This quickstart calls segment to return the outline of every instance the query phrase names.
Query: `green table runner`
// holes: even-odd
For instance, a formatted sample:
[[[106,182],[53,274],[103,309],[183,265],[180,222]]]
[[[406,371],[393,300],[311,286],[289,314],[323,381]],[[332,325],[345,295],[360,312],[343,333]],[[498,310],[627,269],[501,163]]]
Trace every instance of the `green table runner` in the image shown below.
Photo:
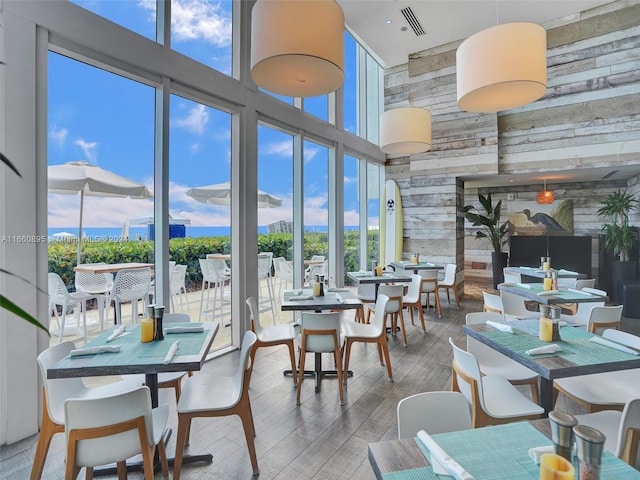
[[[145,343],[140,342],[140,325],[134,327],[132,331],[115,339],[107,345],[106,340],[111,334],[113,330],[105,331],[88,343],[86,347],[109,345],[122,345],[121,351],[117,353],[106,353],[89,356],[68,357],[72,359],[87,359],[87,366],[109,366],[115,363],[122,364],[155,364],[163,360],[174,341],[181,340],[177,355],[195,355],[200,351],[208,333],[206,329],[202,332],[165,335],[164,340]],[[163,327],[184,326],[186,323],[166,323]],[[133,348],[134,344],[137,348]]]
[[[533,447],[550,445],[551,441],[527,422],[517,422],[509,424],[433,435],[434,440],[455,460],[478,480],[512,480],[539,479],[539,467],[528,455],[528,450]],[[609,452],[605,452],[603,458],[601,480],[633,480],[640,479],[640,472],[620,460]],[[452,478],[434,474],[431,467],[422,468],[383,474],[383,480],[431,480]],[[428,459],[430,455],[422,443],[416,439],[416,443]]]
[[[576,365],[581,366],[621,361],[638,360],[640,357],[588,341],[594,335],[579,328],[571,327],[560,327],[560,333],[562,340],[554,343],[560,345],[563,350],[554,354],[529,356],[525,352],[530,349],[550,344],[547,342],[542,342],[535,336],[524,331],[518,330],[517,322],[511,322],[510,325],[514,325],[514,333],[510,334],[496,330],[480,332],[486,337],[504,346],[517,353],[530,358],[542,358],[555,355],[566,359]]]

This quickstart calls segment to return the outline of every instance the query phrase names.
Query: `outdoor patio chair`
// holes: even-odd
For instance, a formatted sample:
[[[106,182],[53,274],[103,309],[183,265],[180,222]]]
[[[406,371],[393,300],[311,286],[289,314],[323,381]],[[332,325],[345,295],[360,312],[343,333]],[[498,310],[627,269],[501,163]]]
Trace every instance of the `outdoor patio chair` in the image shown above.
[[[271,272],[272,266],[273,252],[262,252],[258,254],[258,304],[260,313],[270,311],[272,316],[274,325],[276,321],[275,305],[273,279]],[[266,294],[263,292],[266,285]]]
[[[77,332],[81,332],[85,342],[87,339],[86,302],[91,299],[97,299],[99,310],[99,321],[102,326],[103,320],[103,303],[96,294],[91,294],[83,292],[69,292],[61,277],[54,272],[48,273],[49,312],[53,311],[59,328],[59,344],[62,340],[65,332],[67,311],[68,307],[73,307],[76,321]],[[61,321],[58,321],[57,310],[57,306],[62,306]],[[80,331],[79,318],[80,312],[82,315],[83,327]]]
[[[67,451],[65,480],[75,480],[82,467],[87,467],[87,478],[93,478],[93,467],[116,462],[119,478],[126,478],[126,460],[141,453],[143,464],[145,479],[154,479],[154,455],[157,447],[164,478],[170,477],[164,442],[164,430],[168,419],[169,409],[166,405],[152,409],[149,387],[140,387],[126,392],[100,398],[70,398],[64,403],[65,415],[65,430],[67,441]]]
[[[201,298],[200,305],[199,318],[202,318],[203,313],[211,313],[214,320],[218,311],[221,317],[224,315],[224,303],[225,299],[224,292],[224,285],[227,279],[220,275],[214,260],[206,259],[199,259],[202,276]],[[212,290],[213,292],[213,299],[211,309],[208,308]],[[206,292],[206,301],[205,298],[205,290]]]
[[[293,266],[292,262],[288,261],[283,257],[274,257],[273,261],[275,276],[279,281],[278,286],[278,297],[281,296],[283,284],[285,288],[289,285],[293,286]]]
[[[151,271],[149,267],[133,269],[120,270],[116,275],[108,303],[109,310],[112,300],[115,304],[115,324],[122,324],[121,304],[127,302],[131,302],[132,320],[132,324],[138,323],[138,301],[142,300],[146,307],[151,289]]]
[[[175,265],[173,269],[170,272],[170,276],[169,281],[170,285],[171,307],[173,312],[176,312],[175,297],[178,296],[180,303],[180,308],[183,312],[185,308],[185,302],[188,308],[188,300],[185,282],[186,273],[187,269],[187,265]]]
[[[82,292],[96,296],[97,302],[99,302],[98,306],[101,311],[106,307],[110,292],[114,284],[114,278],[112,273],[102,273],[76,272],[74,281],[76,292]],[[99,323],[101,333],[104,328],[104,316],[100,314]]]

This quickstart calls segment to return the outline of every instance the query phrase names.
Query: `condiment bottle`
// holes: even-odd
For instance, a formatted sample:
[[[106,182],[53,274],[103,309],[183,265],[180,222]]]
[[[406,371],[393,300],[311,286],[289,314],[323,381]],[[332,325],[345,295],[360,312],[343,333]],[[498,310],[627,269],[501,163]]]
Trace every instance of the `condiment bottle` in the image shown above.
[[[545,271],[549,271],[551,267],[551,257],[547,256],[548,257],[544,257],[543,266],[543,270]]]
[[[552,341],[559,341],[561,340],[559,328],[559,321],[561,312],[561,308],[553,305],[549,307],[550,313],[550,317],[552,324]]]
[[[585,425],[575,425],[573,429],[576,440],[577,454],[579,465],[579,480],[599,480],[604,443],[606,439],[605,435],[593,428]]]
[[[544,291],[548,291],[552,289],[552,279],[550,271],[549,273],[548,271],[545,275],[543,282],[543,289]]]
[[[413,257],[412,258],[412,263],[414,264],[418,264],[419,262],[419,253],[414,253]]]
[[[140,323],[141,338],[141,342],[145,343],[150,342],[154,340],[154,322],[155,324],[154,315],[154,305],[148,305],[147,308],[147,316]]]
[[[578,424],[578,422],[575,417],[567,413],[552,411],[548,414],[550,423],[552,439],[554,446],[554,452],[559,455],[572,462],[572,449],[574,441],[573,434],[573,427]]]
[[[319,289],[319,295],[317,295],[321,297],[324,296],[324,275],[318,275]]]
[[[549,309],[549,305],[540,305],[541,317],[539,321],[539,340],[545,342],[551,342],[553,337],[553,326],[552,322],[550,318]]]
[[[378,276],[378,263],[375,259],[372,263],[372,275],[376,276],[377,274]]]
[[[164,340],[163,325],[163,318],[164,306],[154,306],[155,320],[155,335],[154,340]]]
[[[551,272],[552,282],[552,289],[554,290],[558,290],[558,273],[557,271],[553,271]]]
[[[315,281],[313,285],[313,296],[316,297],[320,297],[321,285],[319,278],[319,274],[315,275]]]

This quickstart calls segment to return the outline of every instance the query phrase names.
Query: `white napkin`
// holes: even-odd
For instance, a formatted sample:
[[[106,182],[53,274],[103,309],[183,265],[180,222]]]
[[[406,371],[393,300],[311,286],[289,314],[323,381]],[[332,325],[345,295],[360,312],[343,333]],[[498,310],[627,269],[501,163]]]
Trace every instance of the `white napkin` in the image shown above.
[[[313,296],[311,295],[295,295],[288,297],[287,301],[288,300],[291,301],[308,300],[313,298]]]
[[[529,457],[537,464],[541,463],[540,462],[540,458],[542,454],[549,453],[554,453],[554,448],[552,444],[547,446],[542,446],[530,448],[528,452]]]
[[[106,340],[107,344],[125,333],[125,326],[123,325],[114,329],[112,333]]]
[[[589,340],[595,343],[615,349],[629,354],[638,356],[640,353],[639,351],[617,343],[608,340],[598,336],[592,336]]]
[[[346,288],[335,287],[332,287],[327,289],[328,292],[346,292],[350,290]]]
[[[284,292],[285,294],[300,295],[303,293],[303,289],[296,289],[294,290],[287,290]]]
[[[548,291],[543,291],[536,293],[541,296],[550,295],[554,295],[559,293],[559,290],[546,290]]]
[[[120,351],[122,346],[120,345],[104,345],[102,346],[87,347],[78,349],[71,350],[69,354],[71,358],[72,357],[77,356],[91,355],[103,353],[116,353]]]
[[[532,355],[545,354],[554,353],[558,352],[562,350],[560,346],[556,344],[549,344],[551,345],[547,345],[531,349],[524,352],[528,355]]]
[[[183,326],[177,326],[165,328],[164,331],[165,334],[192,333],[202,333],[204,330],[204,326],[200,325],[187,325]]]
[[[426,431],[422,430],[417,433],[418,439],[422,442],[429,451],[431,455],[431,464],[435,473],[439,475],[441,474],[453,476],[457,480],[474,480],[474,477],[444,451]]]
[[[503,332],[513,334],[513,330],[511,326],[497,322],[492,321],[488,319],[485,323],[490,326],[494,328]]]
[[[172,360],[178,350],[179,345],[179,341],[178,340],[173,342],[168,351],[163,362],[164,365],[170,364]]]

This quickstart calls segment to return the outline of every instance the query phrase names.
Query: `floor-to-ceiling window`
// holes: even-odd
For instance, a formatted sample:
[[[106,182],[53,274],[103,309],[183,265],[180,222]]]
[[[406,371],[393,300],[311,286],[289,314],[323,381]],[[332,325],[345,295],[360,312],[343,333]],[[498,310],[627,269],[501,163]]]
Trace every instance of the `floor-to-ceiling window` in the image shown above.
[[[360,248],[361,244],[360,227],[359,175],[359,170],[365,163],[349,155],[345,155],[344,160],[344,225],[345,229],[344,236],[344,272],[360,270]]]

